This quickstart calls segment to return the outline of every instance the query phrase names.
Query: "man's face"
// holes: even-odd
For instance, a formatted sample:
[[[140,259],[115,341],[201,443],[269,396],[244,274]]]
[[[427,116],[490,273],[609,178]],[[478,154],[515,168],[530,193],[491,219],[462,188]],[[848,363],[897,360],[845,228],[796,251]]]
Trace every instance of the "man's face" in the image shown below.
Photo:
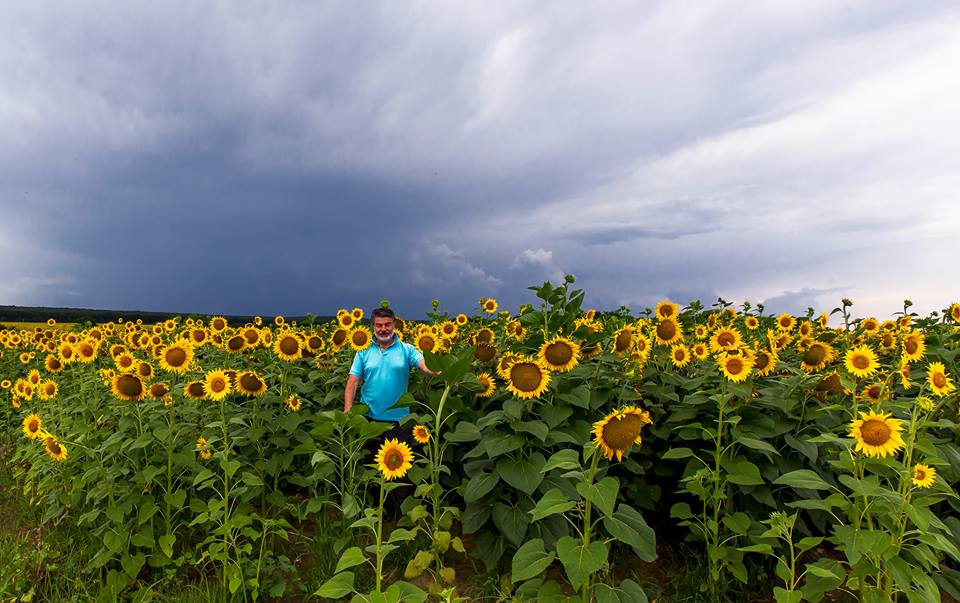
[[[373,322],[374,334],[378,341],[383,342],[387,342],[392,339],[394,332],[394,320],[389,317],[374,317]]]

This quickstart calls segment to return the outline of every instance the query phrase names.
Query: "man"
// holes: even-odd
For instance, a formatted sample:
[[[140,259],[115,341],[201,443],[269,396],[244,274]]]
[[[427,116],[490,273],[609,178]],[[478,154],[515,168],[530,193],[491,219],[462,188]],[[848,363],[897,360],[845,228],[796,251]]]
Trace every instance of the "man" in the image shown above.
[[[422,354],[413,345],[399,341],[394,332],[395,314],[390,308],[373,309],[372,317],[375,343],[366,349],[356,353],[349,374],[344,395],[344,413],[351,410],[355,398],[358,383],[362,380],[361,399],[369,408],[368,417],[378,421],[397,423],[409,414],[409,407],[393,407],[398,399],[407,391],[410,371],[414,366],[432,376],[438,375],[427,368]]]

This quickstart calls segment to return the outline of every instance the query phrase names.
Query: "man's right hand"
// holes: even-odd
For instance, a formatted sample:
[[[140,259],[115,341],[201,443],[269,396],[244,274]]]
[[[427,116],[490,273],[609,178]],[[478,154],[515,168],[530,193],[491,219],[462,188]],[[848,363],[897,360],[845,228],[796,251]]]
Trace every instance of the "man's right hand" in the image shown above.
[[[352,402],[346,401],[345,400],[344,409],[344,413],[349,413],[352,407]]]

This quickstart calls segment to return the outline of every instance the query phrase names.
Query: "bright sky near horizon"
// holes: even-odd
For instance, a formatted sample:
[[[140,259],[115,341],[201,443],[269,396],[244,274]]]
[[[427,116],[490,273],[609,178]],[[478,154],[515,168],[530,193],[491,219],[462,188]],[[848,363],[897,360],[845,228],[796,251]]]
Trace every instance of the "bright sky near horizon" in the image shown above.
[[[662,299],[763,302],[770,311],[831,310],[843,296],[854,300],[854,315],[887,318],[909,297],[922,314],[960,300],[957,233],[960,221],[960,8],[953,2],[830,1],[791,2],[417,3],[235,2],[96,3],[8,2],[0,11],[0,303],[229,314],[332,314],[338,307],[371,307],[386,297],[403,316],[421,317],[436,297],[451,311],[469,310],[489,295],[511,310],[534,299],[527,286],[573,273],[592,307],[641,309]]]

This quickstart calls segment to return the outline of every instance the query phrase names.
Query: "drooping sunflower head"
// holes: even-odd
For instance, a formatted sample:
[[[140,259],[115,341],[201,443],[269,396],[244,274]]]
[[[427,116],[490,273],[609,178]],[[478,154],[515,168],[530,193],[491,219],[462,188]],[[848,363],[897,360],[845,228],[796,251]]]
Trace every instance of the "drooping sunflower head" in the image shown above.
[[[238,353],[244,350],[249,346],[246,338],[239,334],[235,334],[226,338],[223,345],[226,350],[231,353]]]
[[[757,376],[765,376],[770,374],[775,369],[778,358],[776,354],[770,350],[760,349],[755,355],[753,368]]]
[[[41,373],[37,369],[33,369],[28,372],[27,380],[31,385],[35,386],[39,384],[42,378]]]
[[[122,400],[134,401],[143,399],[146,393],[146,389],[144,383],[137,375],[126,373],[115,374],[110,385],[114,396]]]
[[[347,343],[349,332],[346,328],[339,327],[332,333],[330,341],[335,350],[340,350]]]
[[[376,467],[387,481],[403,477],[411,466],[412,468],[413,455],[411,450],[405,442],[401,442],[397,439],[387,439],[380,447],[376,456]]]
[[[485,343],[481,343],[476,345],[474,356],[478,361],[485,364],[493,361],[496,357],[499,350],[495,346]]]
[[[496,388],[496,384],[494,379],[488,372],[481,372],[476,375],[477,380],[483,389],[476,394],[480,397],[485,398],[490,397],[494,392]]]
[[[150,363],[145,361],[142,361],[137,364],[136,373],[145,381],[150,381],[154,376],[155,372],[153,367]]]
[[[493,344],[495,334],[491,328],[483,327],[474,334],[472,338],[472,342],[476,344],[484,343],[489,344]]]
[[[267,390],[267,386],[265,381],[256,371],[246,371],[239,374],[237,380],[237,390],[243,394],[251,397],[263,395]]]
[[[427,427],[421,424],[417,424],[413,429],[413,437],[418,443],[423,444],[428,444],[430,437],[430,433]]]
[[[611,461],[616,454],[618,461],[622,460],[623,455],[632,445],[641,443],[641,431],[644,425],[653,423],[647,411],[628,406],[622,409],[613,411],[601,420],[594,423],[593,429],[595,446]]]
[[[200,380],[195,380],[187,383],[184,387],[184,393],[186,397],[192,400],[201,400],[205,398],[204,381]]]
[[[943,397],[954,391],[956,387],[952,379],[946,374],[946,370],[944,364],[940,362],[934,362],[929,365],[927,379],[929,385],[932,391],[939,397]]]
[[[550,381],[550,373],[541,363],[529,358],[522,358],[511,364],[508,370],[507,389],[519,399],[528,399],[538,397],[546,391]]]
[[[853,421],[849,425],[851,437],[856,439],[856,451],[864,453],[868,456],[885,457],[889,455],[894,455],[905,445],[901,435],[902,423],[899,419],[892,418],[890,413],[878,413],[870,409],[869,413],[861,412],[861,418]]]
[[[580,355],[580,346],[575,342],[562,337],[555,337],[554,339],[544,342],[539,351],[539,358],[545,367],[551,371],[560,372],[567,372],[577,365]]]
[[[161,399],[169,393],[170,389],[168,384],[161,382],[154,382],[148,389],[148,394],[151,398],[156,399]]]
[[[48,455],[55,461],[62,461],[66,459],[68,455],[68,452],[66,446],[59,442],[58,438],[50,434],[46,434],[44,438],[44,447]]]
[[[45,359],[45,368],[48,372],[53,373],[58,373],[62,371],[64,366],[62,362],[59,357],[53,354],[49,354]]]

